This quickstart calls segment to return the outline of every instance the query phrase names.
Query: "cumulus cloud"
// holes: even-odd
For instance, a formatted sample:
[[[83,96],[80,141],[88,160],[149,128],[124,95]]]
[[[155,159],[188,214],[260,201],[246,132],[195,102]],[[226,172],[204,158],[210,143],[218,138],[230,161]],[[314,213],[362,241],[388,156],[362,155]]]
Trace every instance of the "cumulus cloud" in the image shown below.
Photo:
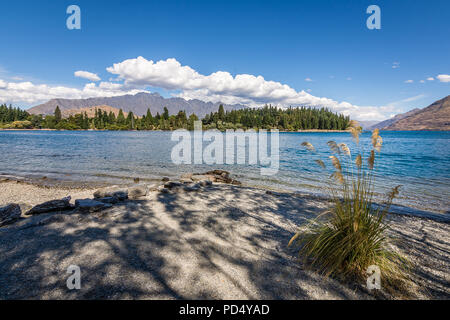
[[[450,75],[445,74],[441,74],[436,77],[440,82],[450,82]]]
[[[429,77],[425,80],[432,81],[436,80],[432,77]]]
[[[400,67],[400,63],[398,62],[393,62],[392,67],[394,69],[399,68]]]
[[[386,119],[380,107],[370,106],[356,106],[344,101],[338,102],[328,98],[314,96],[304,91],[297,91],[285,84],[278,82],[266,80],[261,76],[257,76],[246,74],[239,74],[234,76],[224,71],[218,71],[205,76],[190,67],[181,65],[177,60],[172,58],[155,62],[141,57],[133,59],[128,59],[107,68],[107,71],[115,75],[128,86],[144,87],[148,86],[162,88],[168,90],[179,90],[180,92],[174,95],[190,100],[194,99],[231,104],[243,104],[251,106],[257,106],[268,103],[284,107],[301,105],[312,106],[322,106],[327,107],[336,112],[340,112],[358,119]]]
[[[411,80],[407,80],[403,82],[407,83],[412,83],[415,81]]]
[[[74,71],[74,76],[77,77],[88,79],[88,80],[96,82],[96,81],[100,81],[101,79],[98,75],[87,71],[76,71],[75,73]]]
[[[308,77],[304,79],[306,80],[304,81],[310,82],[314,81],[310,78]]]
[[[3,80],[0,80],[0,101],[5,101],[11,103],[28,103],[30,104],[43,102],[52,99],[57,98],[78,99],[94,97],[105,97],[118,96],[128,94],[135,94],[142,91],[137,89],[127,89],[121,84],[106,82],[102,82],[98,84],[92,83],[88,83],[81,89],[62,86],[51,86],[44,84],[35,84],[31,82],[7,82]]]

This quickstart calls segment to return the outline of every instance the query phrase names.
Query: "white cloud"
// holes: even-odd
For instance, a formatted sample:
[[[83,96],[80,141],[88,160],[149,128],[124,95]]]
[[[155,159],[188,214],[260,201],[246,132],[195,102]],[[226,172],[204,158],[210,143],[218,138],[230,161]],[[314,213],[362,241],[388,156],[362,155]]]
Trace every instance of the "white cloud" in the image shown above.
[[[44,102],[51,99],[57,98],[78,99],[94,97],[105,97],[118,96],[128,94],[135,94],[143,90],[129,89],[125,88],[123,84],[112,83],[108,82],[102,82],[98,84],[92,83],[88,83],[81,89],[62,86],[51,86],[44,84],[35,84],[31,82],[7,82],[0,79],[0,101],[12,103],[27,103],[31,104]]]
[[[91,81],[100,81],[101,79],[98,75],[87,71],[76,71],[75,73],[74,71],[74,76],[77,77],[83,78],[87,79]]]
[[[429,77],[425,80],[432,81],[436,80],[432,77]]]
[[[0,101],[13,103],[24,102],[31,104],[36,104],[55,98],[64,98],[73,99],[108,96],[117,96],[142,92],[147,87],[161,88],[170,91],[172,95],[188,99],[199,99],[204,101],[219,102],[230,104],[242,104],[254,107],[268,103],[282,107],[303,105],[308,106],[322,106],[349,116],[357,120],[383,120],[390,114],[400,111],[395,103],[382,106],[357,106],[345,101],[339,102],[329,98],[310,95],[310,89],[298,91],[285,84],[279,82],[266,80],[261,76],[256,76],[248,74],[238,74],[234,76],[225,71],[219,71],[206,75],[201,74],[189,66],[183,66],[175,59],[170,59],[154,62],[141,57],[118,62],[106,70],[115,76],[108,82],[88,83],[82,89],[63,86],[53,86],[29,82],[9,82],[0,80]]]
[[[450,75],[445,74],[441,74],[436,77],[440,82],[450,82]]]
[[[304,81],[310,82],[314,81],[310,78],[308,77],[304,79],[306,80]]]
[[[420,83],[425,83],[425,80],[420,80]]]
[[[264,77],[245,74],[232,75],[224,71],[218,71],[208,75],[203,75],[188,66],[182,66],[177,60],[172,58],[155,62],[141,57],[133,59],[128,59],[107,68],[107,71],[115,75],[128,86],[143,87],[148,86],[162,88],[168,90],[181,90],[175,96],[187,99],[199,99],[204,101],[221,102],[229,104],[243,104],[255,107],[267,103],[284,107],[301,105],[312,106],[323,106],[350,116],[356,119],[365,119],[380,120],[386,118],[382,108],[373,106],[356,106],[344,101],[338,102],[328,98],[314,96],[303,90],[297,91],[289,86],[278,82],[265,80]]]
[[[403,82],[407,83],[412,83],[415,81],[411,80],[407,80]]]
[[[400,63],[398,62],[393,62],[392,67],[394,69],[399,68],[400,67]]]

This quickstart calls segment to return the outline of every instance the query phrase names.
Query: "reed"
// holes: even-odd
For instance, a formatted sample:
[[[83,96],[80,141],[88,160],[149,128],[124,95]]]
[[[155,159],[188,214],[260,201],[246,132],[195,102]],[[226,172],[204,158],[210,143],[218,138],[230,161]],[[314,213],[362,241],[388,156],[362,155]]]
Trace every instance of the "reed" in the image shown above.
[[[327,143],[334,155],[330,156],[333,172],[330,178],[335,182],[334,187],[329,189],[333,205],[331,209],[311,221],[309,225],[295,234],[289,242],[289,246],[296,246],[299,250],[299,255],[308,266],[312,267],[327,276],[336,276],[345,278],[354,277],[362,280],[367,278],[367,268],[372,265],[377,265],[381,271],[383,288],[396,290],[404,287],[407,271],[407,261],[390,246],[391,241],[388,237],[386,232],[389,227],[386,217],[393,200],[398,195],[400,186],[396,186],[388,193],[384,202],[379,206],[374,206],[374,175],[376,159],[381,150],[383,140],[376,129],[372,132],[372,147],[367,158],[366,164],[364,164],[364,153],[360,150],[353,159],[350,148],[345,143],[337,144],[334,140]],[[361,129],[356,122],[351,122],[350,131],[358,146]],[[309,150],[316,150],[309,142],[301,144]],[[321,160],[315,160],[322,169],[326,169],[325,163]]]

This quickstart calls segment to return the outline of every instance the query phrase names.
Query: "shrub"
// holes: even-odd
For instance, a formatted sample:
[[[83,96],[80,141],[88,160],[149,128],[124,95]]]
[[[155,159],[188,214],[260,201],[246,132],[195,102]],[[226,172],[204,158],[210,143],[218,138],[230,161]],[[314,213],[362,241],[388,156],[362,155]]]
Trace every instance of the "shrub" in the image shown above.
[[[356,277],[361,280],[367,278],[366,270],[371,264],[380,267],[384,288],[391,289],[400,288],[405,278],[406,260],[391,248],[386,232],[389,226],[385,218],[394,198],[398,194],[400,186],[396,186],[388,193],[387,198],[382,205],[377,205],[373,202],[374,172],[375,160],[382,147],[382,140],[377,129],[372,132],[372,149],[369,154],[366,164],[363,163],[363,152],[358,153],[353,159],[349,147],[343,143],[339,144],[330,140],[328,144],[333,154],[329,157],[334,171],[330,178],[335,182],[334,187],[329,189],[333,205],[331,209],[312,220],[308,227],[295,234],[289,242],[289,246],[295,245],[299,247],[299,254],[307,265],[316,269],[321,273],[327,276],[331,275],[345,278]],[[350,129],[354,138],[358,144],[361,129],[356,122],[352,122]],[[311,143],[305,142],[301,144],[311,151],[315,150]],[[316,163],[326,170],[326,164],[319,158]]]

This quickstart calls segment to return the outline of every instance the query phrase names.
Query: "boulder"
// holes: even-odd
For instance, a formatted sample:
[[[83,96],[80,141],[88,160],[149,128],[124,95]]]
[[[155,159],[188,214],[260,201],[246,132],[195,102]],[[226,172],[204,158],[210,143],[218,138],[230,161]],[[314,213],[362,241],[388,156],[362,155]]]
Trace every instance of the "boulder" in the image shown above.
[[[179,187],[183,185],[181,182],[173,181],[169,181],[164,184],[164,188],[170,189]]]
[[[230,174],[229,172],[224,170],[223,170],[218,169],[214,170],[206,172],[206,174],[212,175],[216,175],[228,178]]]
[[[195,174],[193,176],[192,174],[192,179],[194,182],[197,181],[208,180],[212,182],[215,182],[216,179],[215,178],[213,175]]]
[[[94,198],[98,198],[113,197],[117,198],[119,200],[124,200],[128,198],[128,189],[115,186],[111,186],[113,187],[108,187],[99,189],[94,192]]]
[[[212,185],[212,182],[209,180],[200,180],[199,182],[198,180],[198,185],[204,187],[211,185]]]
[[[200,190],[200,184],[198,183],[193,184],[187,185],[183,187],[183,190],[187,192],[197,191]]]
[[[131,199],[136,199],[141,197],[145,197],[148,193],[148,186],[144,185],[137,185],[139,186],[135,186],[128,188],[128,197]]]
[[[20,206],[17,204],[8,204],[8,205],[1,207],[0,208],[0,227],[14,222],[20,218],[22,212]]]
[[[81,212],[83,213],[87,213],[99,211],[105,209],[112,207],[112,204],[90,199],[77,199],[75,202],[76,209]]]
[[[46,213],[46,212],[59,211],[67,210],[72,208],[70,204],[70,201],[71,197],[69,196],[62,199],[48,201],[41,204],[37,205],[30,209],[27,213],[28,215]]]
[[[189,184],[193,182],[192,179],[188,178],[190,179],[186,178],[182,178],[181,177],[180,182],[184,184]]]
[[[163,177],[161,181],[166,182],[167,182],[171,180],[167,177]]]

